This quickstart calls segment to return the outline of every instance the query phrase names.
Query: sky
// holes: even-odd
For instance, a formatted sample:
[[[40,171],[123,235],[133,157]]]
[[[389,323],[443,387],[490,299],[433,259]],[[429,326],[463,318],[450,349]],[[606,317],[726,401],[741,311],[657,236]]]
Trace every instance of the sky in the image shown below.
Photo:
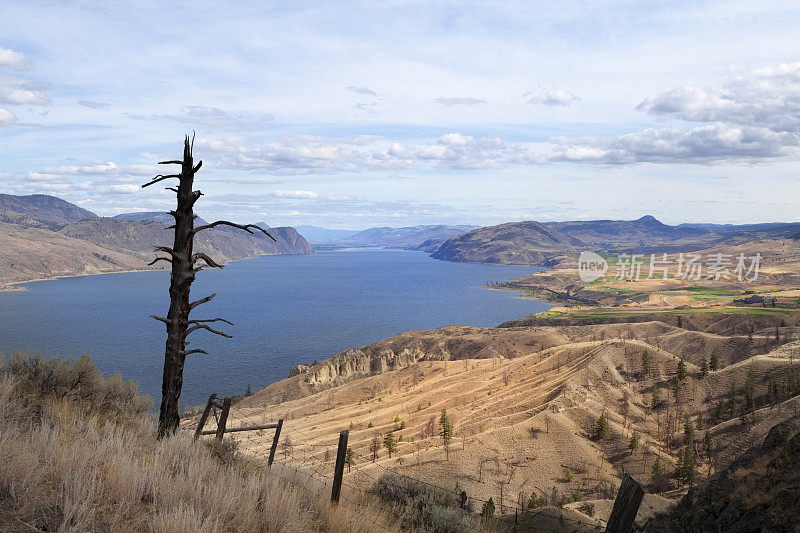
[[[749,1],[447,2],[424,1],[340,2],[228,2],[0,1],[0,194],[53,194],[105,216],[126,212],[170,210],[175,195],[156,187],[139,187],[162,170],[156,162],[181,157],[184,134],[195,132],[194,157],[205,162],[195,181],[204,194],[195,209],[204,218],[355,229],[424,224],[492,224],[520,220],[634,219],[649,213],[666,223],[800,221],[800,2]]]

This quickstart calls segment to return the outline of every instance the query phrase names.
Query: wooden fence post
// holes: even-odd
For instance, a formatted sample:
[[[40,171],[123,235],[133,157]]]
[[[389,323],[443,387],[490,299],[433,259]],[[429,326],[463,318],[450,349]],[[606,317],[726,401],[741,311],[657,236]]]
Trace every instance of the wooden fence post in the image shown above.
[[[194,440],[198,439],[205,424],[212,408],[214,400],[216,399],[216,394],[212,394],[209,398],[206,405],[202,415],[201,414],[196,431],[194,435]]]
[[[279,419],[275,432],[272,445],[271,446],[268,462],[268,467],[271,468],[279,441],[280,434],[282,429],[283,419]]]
[[[231,404],[231,398],[224,398],[223,404],[220,416],[216,433],[216,440],[221,441],[223,440],[224,433],[226,428],[227,420]]]
[[[349,434],[349,430],[345,430],[340,433],[337,454],[331,496],[331,502],[338,503],[340,495],[346,457],[347,446]]]
[[[640,484],[633,479],[630,475],[626,474],[623,478],[622,483],[617,494],[612,511],[607,524],[606,533],[630,533],[633,528],[634,522],[644,495],[644,491]]]

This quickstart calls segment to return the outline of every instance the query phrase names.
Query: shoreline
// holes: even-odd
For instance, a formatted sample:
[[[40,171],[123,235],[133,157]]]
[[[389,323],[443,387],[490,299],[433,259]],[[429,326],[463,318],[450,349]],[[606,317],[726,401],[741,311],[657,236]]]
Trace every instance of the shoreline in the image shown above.
[[[167,271],[167,268],[133,268],[135,269],[113,270],[100,272],[62,275],[11,282],[4,282],[6,287],[0,288],[0,292],[14,292],[25,291],[28,289],[22,286],[30,283],[46,281],[53,281],[61,279],[77,278],[84,277],[97,276],[109,274],[119,274],[139,272],[162,271]]]
[[[4,285],[0,286],[0,293],[5,292],[16,292],[28,290],[23,285],[36,282],[85,277],[105,275],[110,274],[120,274],[140,272],[156,272],[160,271],[167,272],[170,270],[165,267],[155,267],[153,268],[135,268],[88,273],[78,273],[31,279],[9,282],[0,280]],[[279,254],[262,254],[255,256],[232,260],[225,262],[223,266],[232,263],[250,260],[266,256],[291,255],[312,255],[310,254]]]

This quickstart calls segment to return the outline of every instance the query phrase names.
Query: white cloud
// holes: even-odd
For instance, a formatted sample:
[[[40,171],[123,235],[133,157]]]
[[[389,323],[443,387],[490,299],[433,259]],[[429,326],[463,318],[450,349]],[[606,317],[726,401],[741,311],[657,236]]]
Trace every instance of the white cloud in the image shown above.
[[[372,136],[354,136],[337,138],[301,135],[285,135],[276,141],[264,143],[254,143],[241,138],[230,138],[203,140],[197,139],[196,147],[213,152],[217,157],[218,165],[223,167],[250,170],[265,170],[284,173],[356,172],[372,169],[403,169],[413,165],[413,161],[404,158],[402,149],[392,146],[380,137]]]
[[[182,107],[182,113],[151,116],[150,119],[165,119],[197,126],[205,126],[216,128],[247,130],[252,130],[263,128],[265,124],[273,120],[273,115],[266,113],[235,113],[212,107],[192,105]],[[132,118],[143,120],[149,118],[133,115],[128,115]]]
[[[751,69],[733,69],[727,86],[721,89],[708,89],[696,87],[685,87],[675,88],[644,100],[637,108],[651,115],[698,122],[721,122],[746,126],[765,127],[775,131],[800,131],[800,63],[782,63],[774,67]]]
[[[556,161],[587,162],[601,162],[615,164],[623,164],[647,162],[654,163],[713,163],[723,161],[740,161],[750,159],[760,159],[775,158],[797,153],[798,135],[793,133],[775,132],[765,128],[744,127],[722,124],[712,124],[685,130],[675,128],[663,129],[650,129],[613,138],[553,139],[558,146],[549,160]]]
[[[30,64],[22,53],[0,47],[0,68],[9,68],[17,70],[26,70],[30,68]]]
[[[131,184],[118,184],[114,185],[111,185],[106,188],[106,192],[113,194],[132,194],[138,192],[140,188],[139,186]]]
[[[702,124],[686,129],[675,128],[649,129],[612,138],[554,139],[556,149],[551,161],[600,162],[619,164],[646,162],[657,163],[711,163],[777,159],[798,155],[800,146],[800,63],[785,63],[777,66],[754,69],[735,69],[731,71],[731,78],[724,88],[678,87],[645,99],[636,108],[651,115]]]
[[[16,116],[12,113],[4,109],[0,108],[0,127],[9,126],[16,122]]]
[[[373,90],[366,87],[347,86],[347,89],[361,95],[377,97],[377,93]]]
[[[0,103],[19,105],[45,105],[50,104],[50,99],[47,97],[36,91],[26,89],[12,88],[0,88]]]
[[[581,99],[574,94],[565,90],[555,89],[549,89],[539,91],[528,99],[528,104],[532,105],[561,106],[570,106],[577,102]]]
[[[465,105],[470,106],[486,103],[486,100],[476,98],[466,97],[439,97],[434,100],[435,102],[443,105],[452,107],[453,106]]]
[[[272,192],[273,196],[277,198],[298,199],[316,199],[320,197],[316,192],[305,190],[276,190]]]
[[[77,103],[82,106],[85,107],[96,110],[108,108],[110,105],[109,103],[84,100],[79,100]]]

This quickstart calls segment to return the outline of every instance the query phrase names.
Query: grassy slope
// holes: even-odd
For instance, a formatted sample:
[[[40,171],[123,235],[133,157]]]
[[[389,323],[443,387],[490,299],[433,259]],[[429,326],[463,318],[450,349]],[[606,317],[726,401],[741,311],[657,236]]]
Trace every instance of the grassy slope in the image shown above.
[[[73,365],[16,357],[0,368],[0,485],[0,531],[148,531],[171,532],[252,531],[369,531],[392,528],[385,514],[367,505],[352,508],[331,506],[312,478],[277,467],[267,472],[262,465],[239,458],[231,447],[209,447],[182,433],[157,443],[154,422],[147,414],[152,402],[139,396],[133,386],[123,383],[118,375],[104,380],[95,370],[87,356]]]

